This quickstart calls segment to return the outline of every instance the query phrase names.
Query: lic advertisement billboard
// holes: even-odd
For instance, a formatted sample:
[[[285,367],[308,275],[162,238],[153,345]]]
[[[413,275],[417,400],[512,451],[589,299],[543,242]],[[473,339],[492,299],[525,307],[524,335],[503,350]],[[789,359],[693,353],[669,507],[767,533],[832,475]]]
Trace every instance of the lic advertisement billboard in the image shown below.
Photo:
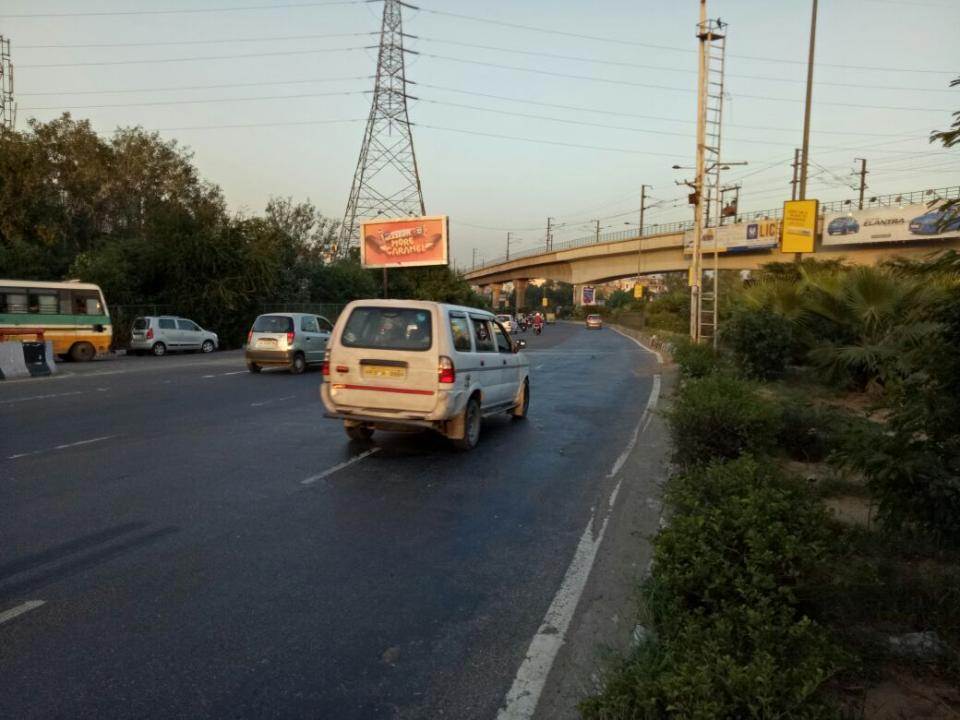
[[[361,264],[368,268],[406,267],[448,264],[448,216],[430,216],[368,221],[361,223]]]
[[[824,218],[822,244],[828,246],[925,240],[960,236],[960,208],[956,207],[947,212],[946,219],[939,205],[928,206],[922,202],[893,207],[879,207],[842,213],[825,213]]]
[[[704,253],[712,253],[714,249],[714,237],[719,241],[717,252],[732,252],[747,251],[773,248],[777,246],[779,237],[779,222],[773,219],[723,225],[718,227],[704,228],[701,238],[701,248]],[[684,232],[684,252],[692,255],[693,249],[694,235],[692,229]]]
[[[594,305],[596,301],[595,287],[591,286],[583,286],[581,290],[581,305]]]

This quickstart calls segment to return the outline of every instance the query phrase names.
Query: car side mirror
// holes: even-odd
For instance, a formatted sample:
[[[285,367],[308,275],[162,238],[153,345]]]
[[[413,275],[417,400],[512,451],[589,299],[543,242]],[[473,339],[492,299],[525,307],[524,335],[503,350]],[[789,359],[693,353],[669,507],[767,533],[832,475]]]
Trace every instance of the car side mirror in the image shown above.
[[[524,339],[513,340],[513,352],[516,353],[526,347],[526,343]]]

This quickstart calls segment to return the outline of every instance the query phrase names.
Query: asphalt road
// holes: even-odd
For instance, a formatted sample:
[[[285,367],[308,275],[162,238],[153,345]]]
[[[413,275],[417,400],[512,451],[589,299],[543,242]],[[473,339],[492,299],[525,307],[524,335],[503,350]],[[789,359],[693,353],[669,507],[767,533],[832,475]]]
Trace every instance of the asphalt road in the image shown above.
[[[0,384],[0,718],[494,718],[569,565],[591,511],[610,494],[610,466],[628,444],[651,391],[655,360],[619,334],[560,324],[527,339],[532,370],[530,419],[486,419],[478,449],[463,455],[433,434],[376,434],[372,446],[350,443],[338,422],[322,418],[318,372],[247,374],[238,353],[128,359],[62,368],[73,375]]]

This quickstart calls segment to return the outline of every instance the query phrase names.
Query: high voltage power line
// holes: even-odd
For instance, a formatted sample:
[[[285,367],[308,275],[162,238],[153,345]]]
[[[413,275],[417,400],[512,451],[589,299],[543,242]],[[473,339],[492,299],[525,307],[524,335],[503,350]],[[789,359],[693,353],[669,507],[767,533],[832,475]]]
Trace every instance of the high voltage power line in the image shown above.
[[[0,19],[64,18],[127,16],[191,14],[236,12],[260,10],[296,9],[331,6],[356,5],[362,5],[381,0],[325,0],[320,2],[293,3],[223,7],[140,10],[66,12],[50,13],[6,13],[0,14]]]

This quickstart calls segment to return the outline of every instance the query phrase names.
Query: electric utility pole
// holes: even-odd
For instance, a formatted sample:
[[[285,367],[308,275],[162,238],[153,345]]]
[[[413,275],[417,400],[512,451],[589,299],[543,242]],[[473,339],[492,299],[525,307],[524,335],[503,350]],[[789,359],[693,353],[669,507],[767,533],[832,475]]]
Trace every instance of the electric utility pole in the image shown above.
[[[404,48],[401,7],[417,9],[401,0],[383,0],[384,4],[373,99],[349,198],[337,242],[337,255],[343,256],[360,241],[360,220],[377,216],[402,217],[426,213],[407,106],[407,99],[417,99],[407,94],[407,80],[405,76],[405,54],[414,52]]]
[[[818,7],[818,0],[812,0],[812,10],[806,85],[806,89],[801,166],[800,173],[799,195],[797,199],[802,200],[806,199],[809,158],[809,143],[812,99],[814,64],[815,47]]]
[[[506,247],[506,260],[509,261],[510,257],[511,233],[510,231],[507,232]]]
[[[791,200],[797,200],[798,188],[799,178],[798,180],[798,175],[800,164],[801,148],[795,148],[794,155],[794,160],[792,165],[793,173],[791,184],[792,189],[791,194]]]
[[[11,130],[15,128],[16,116],[16,105],[14,101],[14,83],[13,66],[11,60],[10,41],[0,34],[0,126],[4,126]]]
[[[600,243],[600,220],[598,219],[594,221],[595,223],[595,243]]]
[[[863,208],[865,191],[867,188],[866,182],[867,168],[867,160],[864,158],[858,158],[854,159],[861,163],[859,174],[859,196],[858,207],[861,211]]]
[[[644,184],[641,187],[641,198],[638,235],[638,284],[639,282],[642,269],[644,225],[645,217],[645,212],[648,208],[646,204],[646,192],[648,188],[652,189],[652,186]]]
[[[546,250],[548,251],[552,250],[553,243],[552,230],[552,224],[553,218],[548,217],[546,227]]]

